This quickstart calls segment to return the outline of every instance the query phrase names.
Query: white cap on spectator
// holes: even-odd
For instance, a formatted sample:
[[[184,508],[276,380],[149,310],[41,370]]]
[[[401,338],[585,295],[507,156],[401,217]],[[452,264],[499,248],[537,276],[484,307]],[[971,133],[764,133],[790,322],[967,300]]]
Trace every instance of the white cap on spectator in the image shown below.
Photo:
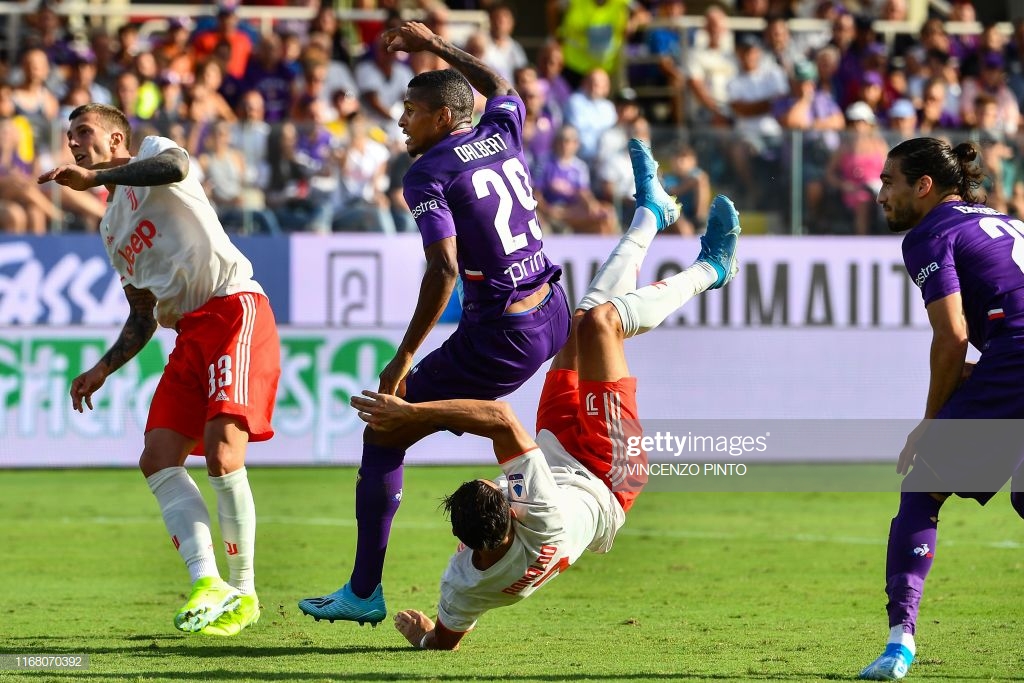
[[[848,121],[864,121],[872,124],[876,124],[876,117],[871,107],[866,102],[858,101],[851,104],[846,110],[845,115]]]

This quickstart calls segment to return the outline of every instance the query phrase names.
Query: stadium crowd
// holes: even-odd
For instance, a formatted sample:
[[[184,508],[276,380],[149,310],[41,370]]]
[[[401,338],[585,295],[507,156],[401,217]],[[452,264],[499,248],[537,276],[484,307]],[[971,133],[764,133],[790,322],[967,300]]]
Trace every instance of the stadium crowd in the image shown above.
[[[976,22],[974,4],[955,0],[947,17],[927,16],[917,33],[877,33],[877,21],[907,21],[909,0],[736,0],[730,3],[698,3],[702,24],[688,29],[675,19],[688,16],[685,0],[548,0],[547,37],[528,53],[517,37],[515,12],[501,1],[356,1],[356,7],[387,10],[387,19],[341,21],[333,5],[324,2],[309,21],[278,20],[264,33],[240,18],[235,4],[220,4],[209,18],[170,17],[161,30],[142,32],[138,23],[126,22],[114,31],[78,21],[75,29],[54,0],[45,0],[22,18],[18,44],[0,69],[0,230],[10,233],[95,230],[104,209],[103,189],[88,194],[35,185],[37,170],[70,159],[65,141],[68,111],[87,101],[113,104],[129,114],[137,145],[146,134],[161,134],[183,145],[228,230],[260,233],[363,231],[389,234],[416,230],[400,187],[410,163],[398,123],[407,82],[418,72],[445,67],[435,56],[392,54],[380,48],[379,35],[408,11],[418,11],[432,29],[448,37],[450,9],[486,10],[486,21],[461,44],[512,81],[526,104],[525,136],[540,215],[548,231],[618,234],[633,208],[627,139],[654,140],[667,186],[685,205],[675,231],[689,235],[704,225],[713,190],[730,192],[744,210],[789,212],[789,178],[800,177],[802,229],[821,234],[868,234],[885,232],[874,197],[888,147],[910,136],[925,135],[980,142],[990,179],[989,202],[1000,210],[1019,212],[1024,206],[1024,176],[1015,150],[1023,144],[1019,123],[1024,87],[1024,22],[977,24],[978,32],[950,35],[943,21]],[[733,30],[729,17],[761,18],[762,30]],[[791,19],[816,18],[822,30],[791,31]]]

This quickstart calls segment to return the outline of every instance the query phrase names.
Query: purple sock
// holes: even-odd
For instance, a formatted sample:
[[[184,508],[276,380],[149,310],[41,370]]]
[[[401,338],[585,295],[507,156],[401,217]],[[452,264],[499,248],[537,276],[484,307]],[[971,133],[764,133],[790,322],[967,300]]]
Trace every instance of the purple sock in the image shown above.
[[[353,570],[350,581],[351,590],[359,597],[368,597],[381,581],[386,551],[393,519],[399,507],[402,495],[404,450],[377,446],[364,443],[362,458],[356,490],[357,545]]]
[[[902,492],[899,510],[892,522],[889,535],[886,568],[889,626],[902,625],[906,633],[914,634],[920,601],[926,577],[933,563],[937,534],[937,518],[941,503],[926,493],[912,492]]]

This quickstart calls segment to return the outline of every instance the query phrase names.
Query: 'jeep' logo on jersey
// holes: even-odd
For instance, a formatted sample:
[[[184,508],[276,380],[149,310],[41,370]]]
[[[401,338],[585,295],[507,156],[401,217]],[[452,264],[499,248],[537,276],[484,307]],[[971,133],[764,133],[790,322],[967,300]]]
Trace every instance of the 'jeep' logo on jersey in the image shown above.
[[[425,212],[438,209],[439,207],[437,200],[432,199],[422,202],[412,209],[412,217],[417,218]]]
[[[148,220],[143,220],[136,227],[128,243],[123,249],[117,251],[127,264],[126,272],[130,276],[134,274],[134,265],[138,254],[153,245],[152,239],[157,235],[157,231],[153,223]]]
[[[922,268],[915,278],[914,281],[919,288],[923,286],[928,277],[939,269],[937,262],[933,262]]]

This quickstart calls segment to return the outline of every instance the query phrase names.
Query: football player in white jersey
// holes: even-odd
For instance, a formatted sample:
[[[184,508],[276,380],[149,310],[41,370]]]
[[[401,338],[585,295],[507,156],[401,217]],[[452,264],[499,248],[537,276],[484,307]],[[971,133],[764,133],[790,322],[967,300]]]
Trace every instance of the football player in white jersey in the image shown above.
[[[130,156],[131,127],[124,114],[114,107],[94,103],[77,107],[69,116],[68,144],[76,163],[55,168],[39,176],[38,183],[53,181],[79,191],[104,185],[110,196],[99,231],[114,268],[120,273],[130,314],[117,340],[95,365],[73,380],[70,392],[74,410],[93,409],[92,396],[110,375],[134,357],[152,337],[158,324],[178,331],[174,347],[151,402],[139,466],[159,504],[170,538],[187,566],[192,583],[191,597],[173,618],[179,631],[231,636],[259,620],[260,610],[254,584],[255,507],[244,464],[248,442],[272,438],[271,418],[280,370],[280,346],[275,320],[266,295],[253,278],[252,264],[230,241],[195,175],[189,173],[188,153],[171,140],[154,136],[143,139],[137,157]],[[190,454],[205,455],[209,480],[216,493],[218,515],[229,566],[229,582],[222,580],[213,550],[209,510],[183,463]]]
[[[503,474],[497,481],[479,480],[466,482],[443,502],[460,545],[443,574],[437,621],[414,609],[399,612],[394,625],[416,648],[455,649],[485,611],[524,599],[577,560],[585,550],[606,553],[647,476],[634,465],[646,462],[644,454],[629,458],[627,439],[640,434],[636,404],[636,378],[630,377],[624,353],[624,339],[648,331],[698,293],[725,285],[736,271],[736,248],[741,226],[732,202],[721,195],[713,201],[700,255],[691,267],[668,279],[637,289],[636,273],[657,230],[655,212],[676,203],[658,184],[654,159],[638,140],[629,141],[639,204],[632,225],[598,273],[577,309],[569,341],[553,360],[540,398],[535,439],[519,422],[506,402],[451,400],[410,404],[394,396],[368,391],[350,401],[371,429],[384,431],[421,424],[474,433],[491,439]]]

